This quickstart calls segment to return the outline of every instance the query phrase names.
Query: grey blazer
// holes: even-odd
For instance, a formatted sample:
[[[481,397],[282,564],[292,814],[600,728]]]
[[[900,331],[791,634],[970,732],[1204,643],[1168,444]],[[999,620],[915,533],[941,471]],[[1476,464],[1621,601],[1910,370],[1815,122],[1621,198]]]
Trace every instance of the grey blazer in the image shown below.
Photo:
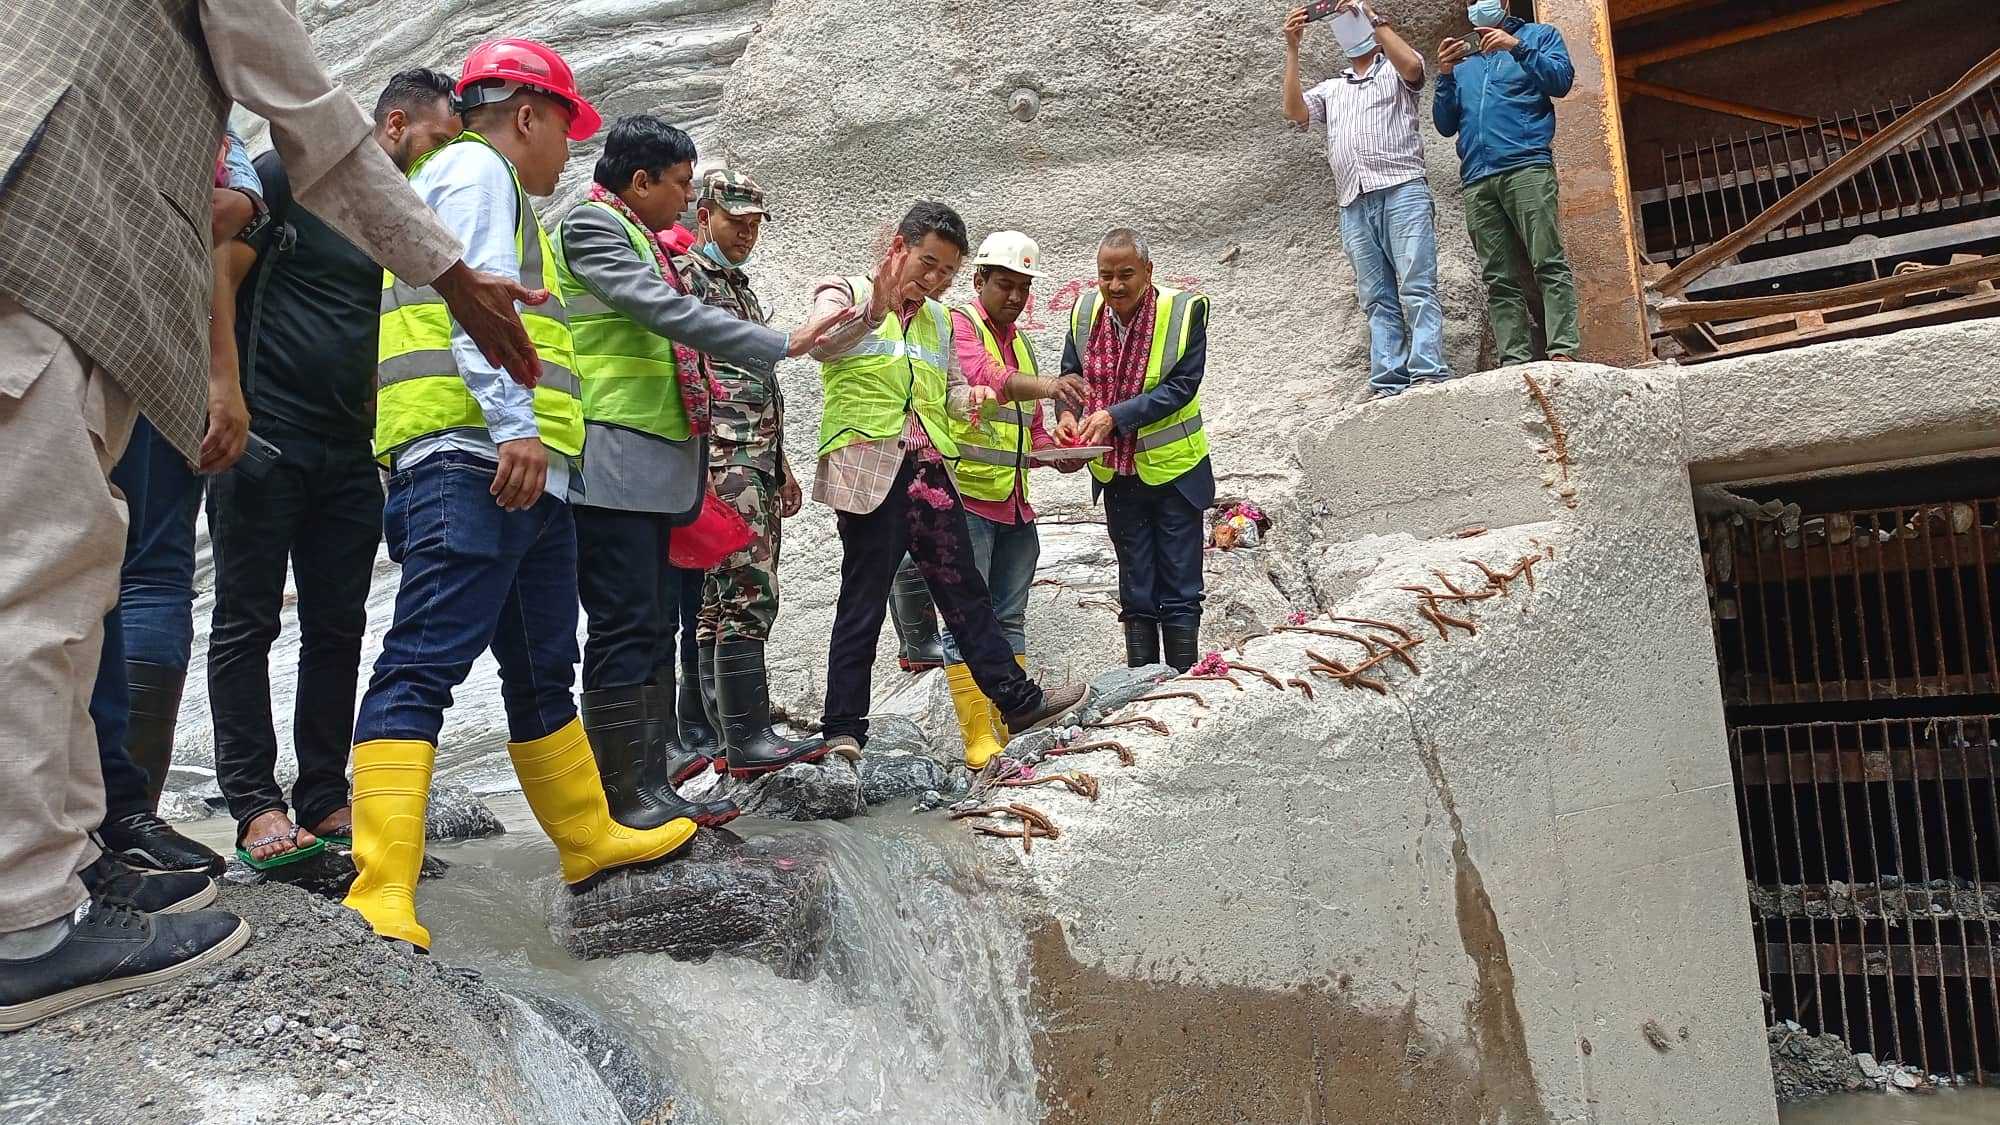
[[[566,215],[560,226],[561,249],[570,271],[595,299],[651,332],[768,379],[788,347],[785,333],[745,320],[674,290],[658,273],[655,260],[639,257],[618,218],[599,205],[579,204]],[[582,505],[681,516],[695,511],[707,483],[706,452],[703,440],[671,441],[618,426],[588,422],[583,462],[586,485]]]

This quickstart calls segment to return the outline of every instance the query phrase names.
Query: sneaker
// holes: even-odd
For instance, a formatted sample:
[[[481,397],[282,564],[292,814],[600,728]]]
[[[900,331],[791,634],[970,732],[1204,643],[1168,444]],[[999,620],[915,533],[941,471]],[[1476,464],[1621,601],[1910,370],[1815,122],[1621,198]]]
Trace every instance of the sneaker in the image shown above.
[[[140,811],[104,821],[97,834],[99,845],[131,866],[154,872],[192,872],[209,875],[221,874],[225,862],[218,853],[176,831],[152,811]]]
[[[1033,709],[1004,716],[1003,720],[1013,736],[1054,724],[1064,718],[1082,702],[1087,689],[1086,685],[1078,683],[1043,689],[1041,705]]]
[[[149,914],[174,914],[200,909],[215,901],[218,892],[215,882],[206,875],[184,872],[150,873],[132,867],[106,852],[78,875],[88,890],[96,897],[123,899]]]
[[[95,1001],[134,992],[187,975],[229,957],[248,943],[250,925],[232,914],[220,911],[199,911],[151,916],[125,900],[94,895],[75,911],[69,935],[55,949],[36,958],[0,961],[0,1031],[14,1031]]]

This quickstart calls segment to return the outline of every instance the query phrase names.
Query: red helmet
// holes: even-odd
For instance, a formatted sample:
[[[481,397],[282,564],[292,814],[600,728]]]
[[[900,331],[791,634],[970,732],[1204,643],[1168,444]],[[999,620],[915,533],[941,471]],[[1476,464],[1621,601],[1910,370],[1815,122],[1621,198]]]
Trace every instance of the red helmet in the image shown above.
[[[465,105],[463,95],[473,84],[498,80],[522,85],[564,101],[571,107],[573,115],[568,134],[569,140],[582,141],[594,136],[601,124],[601,115],[578,91],[572,70],[562,57],[546,45],[526,39],[509,38],[485,42],[474,48],[466,57],[454,91]],[[500,87],[501,97],[486,100],[500,100],[512,94],[512,87]]]

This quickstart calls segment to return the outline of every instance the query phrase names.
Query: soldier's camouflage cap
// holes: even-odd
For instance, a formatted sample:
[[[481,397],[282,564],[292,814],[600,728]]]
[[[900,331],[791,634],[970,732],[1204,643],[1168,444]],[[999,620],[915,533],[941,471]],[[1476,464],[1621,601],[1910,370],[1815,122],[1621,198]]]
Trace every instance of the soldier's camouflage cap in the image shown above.
[[[754,214],[770,217],[764,190],[745,173],[727,169],[719,169],[709,173],[705,179],[702,197],[733,216],[742,216]]]

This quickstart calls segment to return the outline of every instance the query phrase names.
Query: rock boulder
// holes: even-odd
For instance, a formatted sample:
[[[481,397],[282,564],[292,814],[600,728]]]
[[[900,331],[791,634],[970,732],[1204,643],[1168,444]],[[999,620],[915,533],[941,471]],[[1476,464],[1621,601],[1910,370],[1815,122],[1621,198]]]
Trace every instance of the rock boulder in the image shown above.
[[[579,893],[557,887],[550,910],[550,933],[573,957],[589,959],[639,952],[662,953],[679,960],[703,961],[720,953],[762,961],[781,977],[801,979],[812,975],[831,930],[835,890],[831,852],[823,839],[808,830],[792,829],[741,836],[723,829],[701,832],[685,857],[646,867],[617,869]]]

